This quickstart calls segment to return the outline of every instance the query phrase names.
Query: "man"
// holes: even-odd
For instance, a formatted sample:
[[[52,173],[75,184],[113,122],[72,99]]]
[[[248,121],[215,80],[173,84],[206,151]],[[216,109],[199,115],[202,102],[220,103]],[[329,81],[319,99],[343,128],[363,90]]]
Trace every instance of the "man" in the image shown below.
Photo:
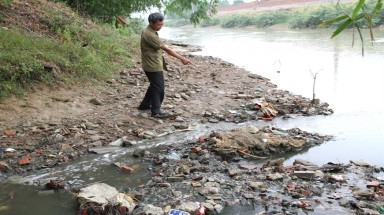
[[[160,39],[157,32],[162,28],[164,21],[164,16],[159,13],[151,13],[148,18],[149,24],[143,31],[141,35],[140,48],[141,46],[142,67],[150,83],[144,98],[138,108],[140,110],[151,109],[151,116],[157,118],[165,118],[170,115],[160,110],[164,97],[165,91],[163,69],[163,63],[162,49],[170,55],[178,59],[185,65],[191,63],[188,59],[180,55],[163,43]]]

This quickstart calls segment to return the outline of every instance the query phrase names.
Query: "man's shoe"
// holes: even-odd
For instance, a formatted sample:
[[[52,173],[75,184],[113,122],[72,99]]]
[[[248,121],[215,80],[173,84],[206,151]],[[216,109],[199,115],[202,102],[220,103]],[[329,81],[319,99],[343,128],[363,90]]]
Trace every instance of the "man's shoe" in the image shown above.
[[[149,106],[138,106],[137,109],[140,110],[148,110],[152,108]]]
[[[164,112],[160,112],[158,113],[153,113],[152,112],[151,117],[158,118],[168,118],[170,115],[168,113]]]

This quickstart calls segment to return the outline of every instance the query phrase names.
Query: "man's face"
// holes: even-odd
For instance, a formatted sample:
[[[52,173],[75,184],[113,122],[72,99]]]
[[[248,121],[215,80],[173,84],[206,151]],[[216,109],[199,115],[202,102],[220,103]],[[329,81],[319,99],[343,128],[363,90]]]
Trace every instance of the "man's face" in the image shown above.
[[[158,22],[150,23],[150,26],[153,30],[158,31],[163,27],[164,21],[156,21]]]

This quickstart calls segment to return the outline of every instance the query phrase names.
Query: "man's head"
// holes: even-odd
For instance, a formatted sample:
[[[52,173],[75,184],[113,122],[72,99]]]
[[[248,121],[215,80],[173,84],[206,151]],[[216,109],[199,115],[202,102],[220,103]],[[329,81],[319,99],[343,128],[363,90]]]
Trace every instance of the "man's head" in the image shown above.
[[[153,30],[158,31],[162,28],[164,19],[164,17],[161,13],[155,12],[156,13],[151,13],[148,18],[149,25]]]

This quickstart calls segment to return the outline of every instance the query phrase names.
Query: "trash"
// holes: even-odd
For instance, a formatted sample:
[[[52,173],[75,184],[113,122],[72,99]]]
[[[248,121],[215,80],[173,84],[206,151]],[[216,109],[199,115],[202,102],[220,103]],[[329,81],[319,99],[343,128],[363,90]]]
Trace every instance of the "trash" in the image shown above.
[[[256,104],[255,107],[256,109],[262,112],[264,117],[261,119],[266,120],[270,120],[278,114],[278,111],[276,111],[272,104],[268,103],[264,101],[259,101],[254,104]]]
[[[190,213],[183,211],[175,209],[171,209],[168,214],[169,215],[190,215]]]
[[[199,203],[200,206],[196,214],[197,215],[205,215],[206,208],[202,205],[204,204]]]
[[[79,209],[76,214],[77,215],[90,215],[99,214],[103,214],[104,210],[102,206],[102,205],[99,204],[94,202],[88,202],[86,203],[81,205]]]

